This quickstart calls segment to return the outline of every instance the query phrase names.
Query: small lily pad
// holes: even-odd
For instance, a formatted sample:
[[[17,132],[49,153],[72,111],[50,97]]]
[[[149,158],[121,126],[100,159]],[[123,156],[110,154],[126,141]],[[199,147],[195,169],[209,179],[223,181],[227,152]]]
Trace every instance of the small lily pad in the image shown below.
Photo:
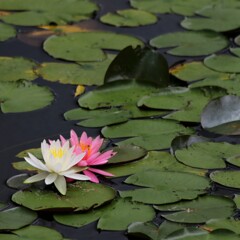
[[[136,38],[129,35],[118,34],[110,32],[80,32],[76,33],[71,33],[61,36],[52,36],[47,39],[44,43],[43,47],[46,52],[55,58],[73,61],[103,61],[106,57],[105,53],[100,49],[119,50],[124,48],[129,45],[133,45],[134,47],[138,45],[142,45],[142,41]]]
[[[42,108],[48,105],[53,101],[54,97],[51,91],[46,87],[41,87],[27,82],[13,83],[6,83],[2,82],[1,84],[0,82],[0,99],[1,111],[4,113],[9,113],[26,112],[31,111]]]
[[[28,153],[30,153],[37,157],[39,159],[43,159],[42,152],[41,153],[41,148],[31,148],[33,149],[29,149],[22,151],[16,155],[16,157],[21,158],[28,157]]]
[[[154,38],[150,41],[150,45],[154,47],[160,48],[175,47],[172,49],[167,51],[167,53],[178,56],[198,56],[207,55],[223,49],[229,45],[228,40],[224,36],[214,32],[204,31],[192,32],[180,32],[170,33],[158,36]],[[208,42],[208,44],[201,44],[204,42]]]
[[[162,211],[174,211],[173,213],[165,214],[160,214],[166,219],[174,222],[189,223],[202,223],[207,221],[211,219],[218,218],[230,217],[234,214],[235,206],[234,202],[230,199],[225,197],[213,196],[203,196],[195,200],[182,202],[171,204],[155,206],[156,209]]]
[[[8,187],[16,189],[23,189],[27,187],[28,187],[25,183],[24,185],[24,181],[29,177],[28,174],[22,173],[24,174],[20,174],[12,177],[8,179],[6,183],[7,183]]]
[[[230,48],[231,53],[235,54],[236,56],[240,57],[240,48],[239,47],[237,48]]]
[[[240,101],[240,97],[231,95],[227,95],[220,98],[210,101],[205,107],[201,115],[201,121],[202,127],[208,130],[209,131],[216,133],[228,135],[238,135],[240,132],[240,111],[239,107]]]
[[[108,13],[102,16],[100,19],[101,22],[119,27],[124,26],[131,27],[142,26],[155,23],[157,22],[157,17],[154,15],[148,12],[140,10],[132,9],[125,9],[123,10],[119,10],[115,12],[117,13]]]
[[[60,196],[56,191],[50,190],[44,189],[44,190],[32,188],[16,192],[12,197],[12,200],[18,204],[26,207],[36,211],[44,210],[61,211],[85,211],[92,208],[95,208],[105,203],[110,201],[115,198],[116,192],[111,188],[107,186],[100,184],[96,184],[88,182],[77,182],[73,184],[68,184],[68,190],[66,196]],[[41,196],[41,198],[38,197]]]
[[[2,23],[0,23],[0,41],[4,41],[10,38],[11,38],[15,37],[16,33],[16,32],[15,28],[9,25]]]
[[[0,230],[11,230],[18,229],[30,224],[37,219],[37,214],[34,212],[28,209],[21,207],[14,207],[0,212]],[[1,236],[0,238],[1,240]]]

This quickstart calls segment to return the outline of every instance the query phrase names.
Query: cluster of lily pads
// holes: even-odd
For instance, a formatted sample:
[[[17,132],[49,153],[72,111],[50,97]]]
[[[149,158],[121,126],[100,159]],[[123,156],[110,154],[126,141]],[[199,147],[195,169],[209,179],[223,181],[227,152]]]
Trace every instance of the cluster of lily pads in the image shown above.
[[[70,23],[83,22],[94,17],[100,6],[87,0],[49,0],[45,1],[23,0],[0,0],[1,17],[0,42],[16,36],[28,43],[31,33],[17,33],[12,24],[22,26],[39,26],[36,36],[43,36],[43,50],[58,61],[39,63],[20,57],[0,57],[0,104],[2,113],[31,111],[50,105],[55,97],[49,88],[31,83],[40,76],[47,81],[57,81],[77,85],[76,95],[81,94],[86,86],[98,85],[78,98],[79,107],[64,113],[64,118],[83,127],[100,127],[106,141],[102,150],[117,152],[105,165],[101,165],[96,173],[109,173],[106,178],[100,177],[100,183],[85,181],[67,182],[67,192],[64,185],[58,183],[59,171],[52,172],[48,165],[46,169],[42,164],[48,162],[40,149],[29,149],[19,153],[17,157],[28,159],[29,164],[25,161],[13,162],[13,168],[25,172],[9,179],[7,185],[18,190],[12,196],[12,200],[17,206],[0,205],[0,239],[7,240],[44,239],[68,240],[54,229],[32,225],[42,212],[52,215],[55,222],[72,227],[81,227],[93,222],[97,222],[97,229],[104,230],[124,231],[128,236],[146,239],[195,239],[199,240],[212,239],[239,239],[239,223],[237,210],[240,206],[240,195],[234,192],[240,187],[240,149],[238,144],[219,142],[200,136],[203,129],[216,134],[239,135],[240,103],[240,37],[238,31],[240,23],[236,21],[240,12],[240,1],[236,0],[170,0],[129,0],[129,8],[106,14],[98,18],[102,23],[119,27],[133,27],[153,24],[162,19],[165,13],[173,13],[185,16],[180,25],[188,30],[163,34],[150,39],[148,48],[141,39],[128,35],[85,29],[79,25],[65,25]],[[197,59],[176,64],[169,69],[167,62],[157,49],[171,48],[165,53],[176,56],[198,57]],[[123,176],[126,189],[118,190],[112,188],[112,179]],[[73,170],[72,174],[95,169],[86,165]],[[223,185],[230,193],[221,195],[215,189]],[[46,186],[40,183],[24,184],[33,180],[45,180]],[[29,171],[34,173],[38,170],[39,174],[29,177]],[[64,26],[42,26],[51,23]],[[63,175],[64,179],[75,175]],[[54,156],[63,154],[54,152]],[[118,55],[113,53],[120,50]],[[48,184],[54,183],[56,187]]]

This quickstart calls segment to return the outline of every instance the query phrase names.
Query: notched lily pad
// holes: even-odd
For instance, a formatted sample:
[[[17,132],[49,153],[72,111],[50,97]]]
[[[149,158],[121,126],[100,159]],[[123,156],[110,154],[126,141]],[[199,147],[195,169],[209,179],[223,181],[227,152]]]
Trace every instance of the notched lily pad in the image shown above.
[[[50,190],[44,189],[44,190],[32,188],[16,192],[12,197],[12,200],[18,204],[26,207],[36,211],[44,210],[59,211],[65,211],[69,212],[76,211],[85,211],[99,206],[114,199],[116,194],[115,190],[107,186],[100,184],[96,184],[88,182],[77,182],[73,184],[68,184],[68,190],[66,196],[60,196],[56,191]]]

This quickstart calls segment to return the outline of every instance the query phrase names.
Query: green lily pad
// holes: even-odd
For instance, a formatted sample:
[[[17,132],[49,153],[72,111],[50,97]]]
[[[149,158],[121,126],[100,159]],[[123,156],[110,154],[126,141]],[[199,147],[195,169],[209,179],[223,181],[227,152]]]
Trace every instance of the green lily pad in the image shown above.
[[[225,218],[222,218],[218,219],[212,219],[206,222],[201,228],[206,229],[206,230],[211,232],[220,229],[224,229],[229,230],[239,235],[240,233],[240,221],[232,218],[229,219]]]
[[[210,5],[200,10],[196,13],[202,17],[186,18],[181,22],[181,26],[189,30],[210,30],[218,32],[223,32],[232,30],[237,29],[240,27],[240,23],[234,20],[240,15],[240,10],[237,8],[229,8],[227,5],[223,6]]]
[[[8,187],[16,189],[23,189],[27,187],[28,187],[25,183],[24,185],[24,181],[29,177],[28,174],[23,173],[23,174],[16,175],[8,179],[7,182],[6,181]]]
[[[216,55],[214,54],[204,59],[204,64],[208,67],[216,71],[222,72],[235,73],[240,73],[240,58],[238,57],[227,55]]]
[[[31,148],[33,149],[29,149],[22,151],[16,155],[16,157],[21,158],[28,157],[28,153],[30,153],[37,157],[39,159],[43,159],[42,155],[41,148]]]
[[[175,121],[159,119],[148,119],[140,120],[142,119],[138,120],[129,120],[128,122],[116,125],[104,127],[102,130],[102,134],[107,138],[133,137],[138,136],[148,136],[164,134],[173,133],[178,132],[185,131],[185,127],[177,122]]]
[[[235,188],[240,188],[240,172],[236,170],[227,171],[227,170],[225,171],[215,171],[210,174],[210,176],[211,180],[224,186]]]
[[[237,45],[240,46],[240,35],[238,35],[234,40]]]
[[[130,27],[134,27],[147,25],[152,24],[157,22],[157,17],[154,15],[148,12],[140,10],[130,9],[125,9],[123,10],[119,10],[115,12],[117,13],[108,13],[104,15],[100,18],[100,21],[104,23],[118,27],[125,26]]]
[[[192,32],[178,32],[170,33],[158,36],[154,38],[149,42],[151,46],[159,48],[174,47],[173,49],[167,51],[168,54],[179,56],[198,56],[207,55],[223,49],[228,46],[228,40],[224,36],[214,32],[204,31]],[[208,44],[201,44],[204,42],[208,42]]]
[[[134,201],[136,201],[151,204],[163,204],[176,202],[183,199],[194,199],[199,195],[204,194],[209,186],[210,182],[207,178],[188,173],[179,172],[163,171],[149,169],[137,173],[129,177],[125,181],[125,183],[141,186],[146,188],[125,191],[121,191],[120,194],[121,197],[130,197]]]
[[[0,23],[0,41],[4,41],[10,38],[12,38],[16,36],[16,32],[15,28],[9,25],[2,23]]]
[[[12,165],[14,169],[22,171],[22,170],[26,171],[24,170],[31,171],[37,171],[38,169],[34,167],[25,161],[19,161],[17,162],[13,162]]]
[[[237,207],[237,209],[240,209],[240,195],[236,194],[234,197],[234,201]]]
[[[87,0],[71,0],[71,2],[65,0],[61,1],[57,0],[44,0],[40,2],[37,2],[33,0],[24,0],[20,3],[16,0],[3,0],[0,4],[0,9],[13,11],[10,15],[2,16],[1,19],[6,22],[12,24],[16,25],[31,26],[46,25],[51,23],[60,24],[66,24],[67,22],[71,22],[78,21],[90,18],[94,11],[98,10],[97,5]]]
[[[28,209],[21,207],[15,207],[13,208],[1,211],[0,214],[0,230],[9,230],[18,229],[30,224],[37,219],[37,214],[34,212]],[[21,222],[20,220],[21,218]],[[0,238],[1,240],[1,236]]]
[[[168,93],[166,90],[161,91],[157,94],[153,94],[149,96],[145,96],[138,101],[138,106],[143,106],[155,109],[173,110],[177,110],[167,114],[162,118],[175,120],[179,121],[192,122],[200,122],[200,117],[203,107],[212,99],[226,94],[226,91],[218,88],[200,89],[196,89],[182,88],[177,87],[177,88],[170,88]]]
[[[237,48],[230,48],[231,53],[235,54],[236,56],[240,57],[240,48],[239,47]]]
[[[33,69],[37,67],[36,63],[30,60],[20,57],[0,57],[0,69],[1,79],[0,81],[8,81],[27,80],[33,80],[37,78],[37,77]]]
[[[84,213],[69,214],[65,215],[62,214],[54,215],[54,219],[58,222],[62,224],[76,227],[80,227],[99,219],[97,226],[98,229],[115,231],[116,230],[125,230],[130,223],[137,221],[150,221],[155,217],[155,213],[152,207],[136,202],[132,202],[127,199],[122,199],[120,198],[106,206],[96,210]]]
[[[42,76],[45,80],[52,81],[58,81],[65,84],[88,85],[102,85],[104,81],[104,76],[107,69],[112,60],[114,59],[115,55],[110,55],[108,54],[106,59],[100,62],[86,63],[77,64],[71,63],[56,63],[50,62],[41,64],[40,68],[37,69],[37,73]]]
[[[143,48],[139,46],[134,49],[130,46],[128,46],[120,52],[110,65],[106,73],[105,78],[105,83],[122,79],[123,80],[133,80],[139,83],[148,84],[152,84],[159,87],[164,87],[169,86],[171,82],[169,76],[168,64],[166,60],[162,55],[155,51],[147,47]]]
[[[211,101],[207,104],[203,110],[201,117],[201,121],[202,127],[208,130],[209,131],[216,133],[230,135],[238,135],[240,132],[240,112],[239,107],[240,101],[240,97],[236,96],[228,95]]]
[[[226,166],[225,162],[224,160],[229,157],[234,155],[240,153],[238,145],[233,145],[228,143],[222,142],[223,143],[211,142],[201,142],[199,143],[195,143],[185,148],[178,150],[175,151],[175,155],[178,160],[179,161],[189,166],[199,168],[210,169],[221,168],[225,168]]]
[[[206,172],[205,170],[195,169],[182,164],[177,161],[173,156],[166,152],[163,152],[151,151],[144,158],[137,161],[132,162],[124,164],[113,166],[108,166],[104,167],[104,170],[111,173],[116,177],[131,175],[132,174],[149,169],[153,169],[165,171],[171,171],[186,172],[196,174],[202,176],[204,176]]]
[[[25,82],[17,83],[2,83],[4,82],[0,83],[0,100],[1,110],[3,113],[22,112],[26,112],[31,111],[42,108],[48,105],[53,101],[54,97],[51,91],[46,87],[42,87]]]
[[[240,167],[240,153],[236,153],[235,157],[233,153],[232,156],[227,158],[226,157],[226,161],[238,167]]]
[[[85,94],[79,98],[78,102],[81,107],[85,108],[94,109],[104,107],[109,107],[129,105],[136,104],[137,100],[142,96],[158,91],[157,87],[143,85],[128,81],[119,80],[105,84]]]
[[[108,162],[109,164],[124,163],[139,159],[143,157],[147,154],[147,152],[144,148],[132,145],[130,145],[122,144],[122,145],[112,148],[113,151],[117,153],[116,155],[110,158]]]
[[[73,184],[68,184],[68,190],[66,196],[61,196],[56,192],[49,190],[45,190],[30,188],[17,192],[12,196],[12,200],[18,204],[26,207],[36,211],[44,210],[61,211],[85,211],[92,208],[95,208],[115,198],[116,192],[111,188],[107,186],[100,184],[96,184],[88,182],[77,182]],[[41,196],[41,198],[38,197]]]
[[[137,46],[138,45],[142,45],[142,41],[134,37],[128,35],[118,34],[110,32],[79,32],[77,33],[71,33],[61,36],[52,36],[47,39],[44,43],[43,47],[46,52],[55,58],[73,61],[103,61],[106,57],[105,53],[100,49],[119,50],[124,48],[129,45]]]
[[[235,206],[234,202],[230,199],[225,197],[213,196],[203,196],[195,200],[176,203],[170,204],[165,205],[155,206],[156,209],[162,211],[174,211],[174,213],[164,214],[160,214],[166,219],[171,221],[185,223],[200,223],[205,222],[211,219],[218,218],[226,218],[231,216],[234,214]]]
[[[150,222],[135,222],[128,226],[128,230],[127,234],[129,235],[137,238],[138,237],[145,239],[145,238],[155,240],[166,239],[166,237],[170,235],[172,233],[183,228],[183,225],[180,224],[167,221],[165,221],[158,227],[154,224]]]

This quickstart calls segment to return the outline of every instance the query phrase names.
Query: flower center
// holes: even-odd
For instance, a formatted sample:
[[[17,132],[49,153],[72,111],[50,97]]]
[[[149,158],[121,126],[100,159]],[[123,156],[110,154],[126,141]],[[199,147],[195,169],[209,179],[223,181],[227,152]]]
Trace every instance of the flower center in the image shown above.
[[[82,152],[86,152],[86,153],[85,157],[89,157],[87,156],[91,155],[90,145],[82,143],[80,143],[79,146],[81,148]]]
[[[58,149],[54,149],[56,148],[50,150],[51,154],[55,157],[53,158],[62,158],[64,154],[64,152],[62,148]]]

